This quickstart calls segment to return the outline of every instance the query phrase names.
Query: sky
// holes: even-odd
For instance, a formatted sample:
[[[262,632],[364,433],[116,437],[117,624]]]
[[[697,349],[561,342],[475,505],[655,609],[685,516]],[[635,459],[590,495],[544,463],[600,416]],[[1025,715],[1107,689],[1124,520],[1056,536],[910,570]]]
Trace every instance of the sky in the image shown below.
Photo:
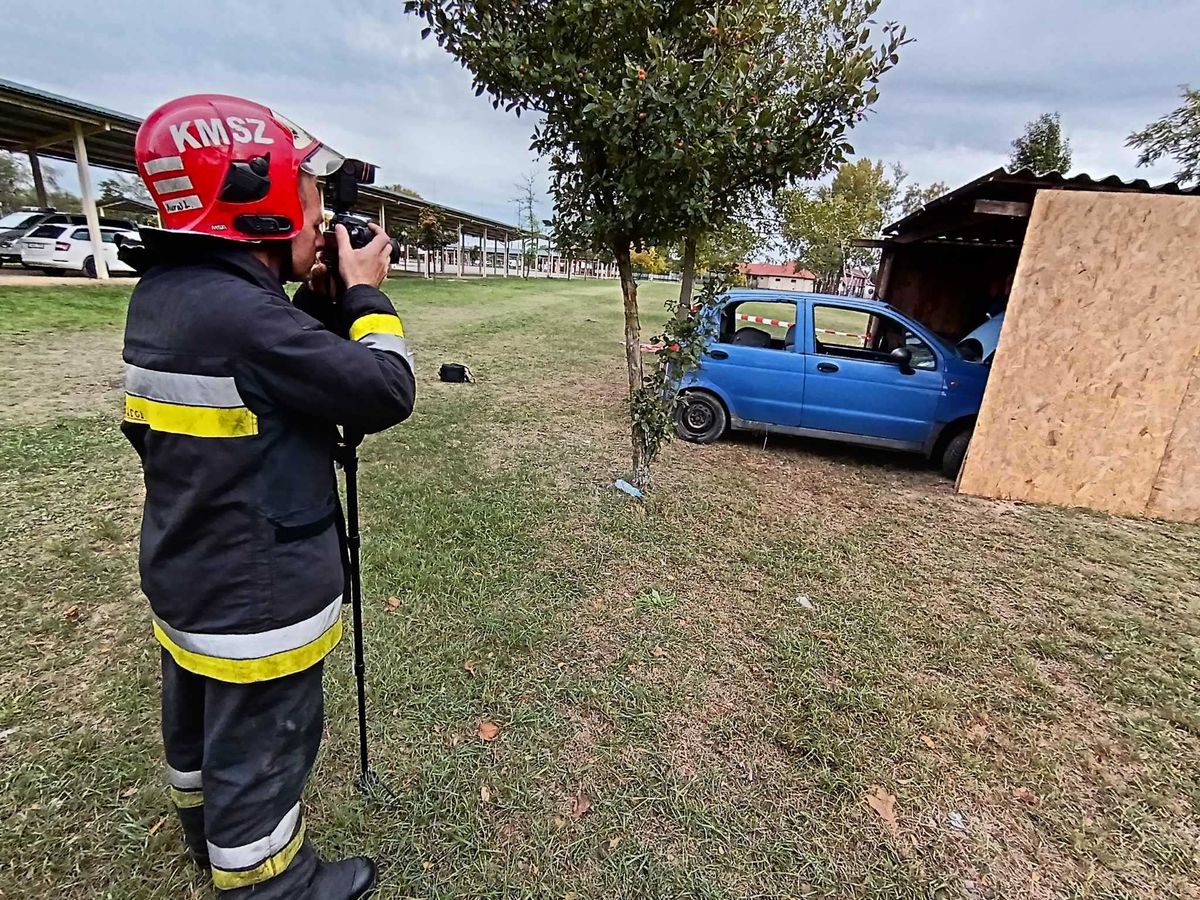
[[[287,4],[221,0],[160,0],[154,3],[110,0],[99,14],[94,3],[59,0],[50,16],[41,4],[13,4],[0,31],[0,76],[141,117],[171,97],[197,92],[232,93],[271,105],[340,151],[379,164],[379,183],[403,183],[436,202],[513,222],[517,180],[531,170],[545,186],[545,166],[528,150],[533,121],[492,109],[486,98],[475,97],[467,74],[431,40],[421,41],[421,22],[402,13],[403,0],[291,0]],[[1200,31],[1200,0],[884,0],[880,17],[905,23],[914,42],[903,49],[898,67],[886,76],[874,112],[851,136],[858,154],[900,163],[919,184],[941,181],[955,187],[1006,162],[1012,140],[1041,112],[1058,111],[1073,147],[1075,172],[1170,181],[1171,163],[1137,170],[1135,152],[1123,145],[1128,134],[1178,106],[1180,84],[1200,84],[1194,38]],[[78,185],[71,166],[58,166],[68,189]]]

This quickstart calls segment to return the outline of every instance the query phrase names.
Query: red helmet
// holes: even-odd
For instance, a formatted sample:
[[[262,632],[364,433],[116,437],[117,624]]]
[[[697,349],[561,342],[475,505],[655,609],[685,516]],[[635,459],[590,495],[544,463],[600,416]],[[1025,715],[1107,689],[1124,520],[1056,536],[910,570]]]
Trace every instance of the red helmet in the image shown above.
[[[298,183],[300,170],[322,178],[332,174],[343,164],[344,157],[321,144],[307,132],[261,104],[227,95],[192,95],[171,101],[155,110],[140,126],[134,146],[138,170],[158,207],[164,229],[242,241],[285,240],[294,237],[304,225]]]

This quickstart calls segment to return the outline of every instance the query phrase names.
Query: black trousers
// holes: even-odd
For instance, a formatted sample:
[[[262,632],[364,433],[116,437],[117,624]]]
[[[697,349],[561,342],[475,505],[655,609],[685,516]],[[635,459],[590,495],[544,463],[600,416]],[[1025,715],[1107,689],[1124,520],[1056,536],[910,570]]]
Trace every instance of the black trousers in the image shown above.
[[[214,884],[223,899],[304,900],[338,896],[336,886],[323,884],[322,866],[305,835],[299,800],[319,748],[323,725],[322,662],[305,671],[278,679],[250,684],[233,684],[206,678],[180,668],[166,651],[162,651],[162,728],[172,798],[179,812],[190,853],[211,864]]]

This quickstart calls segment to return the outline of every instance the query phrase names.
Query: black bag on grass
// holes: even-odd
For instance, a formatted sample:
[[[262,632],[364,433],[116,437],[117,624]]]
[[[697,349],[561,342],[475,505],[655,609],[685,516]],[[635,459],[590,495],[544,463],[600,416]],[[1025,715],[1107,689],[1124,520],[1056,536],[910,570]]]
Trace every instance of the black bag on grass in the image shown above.
[[[439,372],[439,377],[442,382],[453,383],[474,383],[475,379],[469,367],[463,364],[448,363],[441,366]]]

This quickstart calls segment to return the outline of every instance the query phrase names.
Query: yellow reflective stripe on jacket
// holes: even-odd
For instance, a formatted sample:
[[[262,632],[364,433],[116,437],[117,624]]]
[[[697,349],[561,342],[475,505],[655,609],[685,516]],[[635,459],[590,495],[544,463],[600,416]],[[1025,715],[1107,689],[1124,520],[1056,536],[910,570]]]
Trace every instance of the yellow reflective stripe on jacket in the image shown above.
[[[245,407],[227,408],[183,405],[158,401],[126,394],[124,421],[145,424],[155,431],[200,437],[219,438],[251,436],[258,433],[258,417]]]
[[[169,789],[170,796],[174,804],[181,809],[194,808],[204,805],[203,794],[201,790],[184,790],[171,786]]]
[[[211,867],[211,873],[214,886],[221,890],[228,890],[255,885],[281,874],[288,868],[304,841],[306,825],[302,820],[294,837],[278,852],[252,868],[239,870],[230,870],[219,868],[214,862]]]
[[[350,327],[349,338],[356,341],[369,334],[393,334],[402,338],[404,334],[403,325],[397,315],[376,313],[363,316],[355,320]]]
[[[223,658],[189,651],[178,645],[157,622],[152,623],[155,636],[180,667],[196,674],[226,682],[245,684],[275,679],[308,669],[326,656],[339,641],[342,635],[342,623],[339,617],[325,632],[307,644],[268,656],[246,659]]]

